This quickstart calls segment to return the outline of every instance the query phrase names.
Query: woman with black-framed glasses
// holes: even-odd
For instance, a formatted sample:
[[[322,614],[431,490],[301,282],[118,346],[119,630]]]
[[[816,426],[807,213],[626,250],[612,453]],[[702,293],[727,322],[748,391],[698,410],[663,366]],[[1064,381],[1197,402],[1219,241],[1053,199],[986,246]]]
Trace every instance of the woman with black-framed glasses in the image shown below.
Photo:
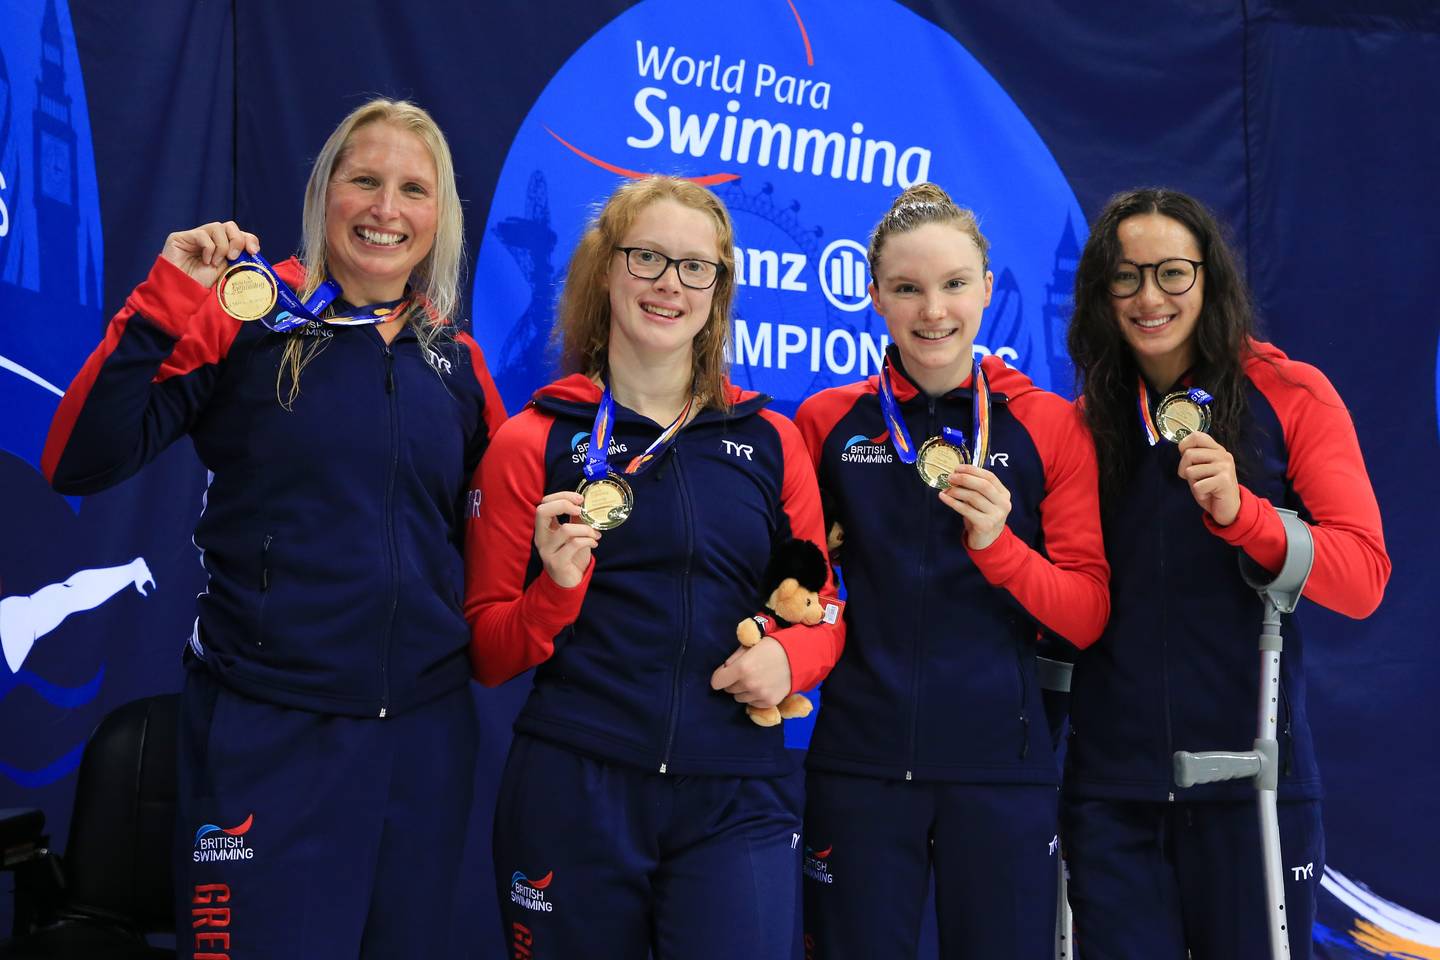
[[[1172,773],[1173,752],[1245,747],[1254,739],[1260,601],[1239,573],[1239,554],[1277,572],[1286,549],[1278,507],[1296,509],[1312,529],[1316,556],[1304,596],[1347,617],[1365,618],[1380,602],[1389,573],[1379,514],[1349,414],[1325,375],[1255,338],[1249,295],[1215,218],[1195,199],[1169,190],[1145,189],[1118,195],[1103,209],[1080,258],[1069,344],[1100,463],[1102,519],[1111,571],[1111,619],[1099,642],[1080,654],[1074,673],[1061,826],[1078,937],[1087,958],[1269,958],[1260,838],[1252,783],[1242,780],[1177,788]],[[1286,623],[1279,701],[1279,815],[1291,957],[1309,957],[1316,891],[1325,867],[1319,776],[1307,716],[1299,615]]]
[[[531,405],[501,428],[481,477],[481,505],[467,535],[478,562],[469,570],[472,659],[478,679],[493,686],[537,665],[534,689],[518,721],[497,804],[494,845],[496,879],[509,954],[538,958],[783,958],[797,948],[803,775],[779,728],[752,723],[745,705],[767,708],[821,680],[841,653],[843,620],[780,628],[743,651],[736,643],[737,623],[755,614],[772,551],[794,537],[812,542],[819,567],[824,540],[817,482],[799,432],[789,420],[765,407],[769,398],[732,386],[725,354],[735,286],[732,221],[715,194],[687,180],[652,176],[617,188],[583,236],[570,263],[556,321],[567,375],[537,392]]]

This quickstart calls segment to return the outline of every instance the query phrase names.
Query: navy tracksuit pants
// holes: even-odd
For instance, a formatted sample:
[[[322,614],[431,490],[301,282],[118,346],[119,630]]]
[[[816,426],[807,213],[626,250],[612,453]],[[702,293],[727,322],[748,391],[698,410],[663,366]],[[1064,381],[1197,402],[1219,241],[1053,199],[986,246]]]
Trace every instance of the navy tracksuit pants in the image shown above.
[[[916,957],[931,868],[934,872],[940,955],[947,960],[1052,960],[1057,887],[1057,791],[1054,786],[900,781],[812,771],[808,775],[805,832],[805,960],[862,960]]]
[[[399,960],[450,956],[457,880],[471,805],[477,737],[472,695],[466,686],[416,709],[383,720],[317,714],[253,700],[226,689],[201,669],[190,669],[182,692],[176,861],[177,949],[184,960],[307,958]]]
[[[1074,913],[1076,946],[1081,960],[1232,960],[1270,960],[1258,818],[1254,801],[1201,803],[1135,802],[1067,799],[1062,809],[1062,832],[1070,877],[1069,898]],[[1279,821],[1291,960],[1309,959],[1316,898],[1324,867],[1324,839],[1318,800],[1280,803]]]
[[[523,960],[611,960],[734,960],[787,960],[796,954],[803,772],[778,777],[676,776],[597,759],[531,736],[518,735],[511,746],[498,797],[493,844],[497,885],[507,957]]]

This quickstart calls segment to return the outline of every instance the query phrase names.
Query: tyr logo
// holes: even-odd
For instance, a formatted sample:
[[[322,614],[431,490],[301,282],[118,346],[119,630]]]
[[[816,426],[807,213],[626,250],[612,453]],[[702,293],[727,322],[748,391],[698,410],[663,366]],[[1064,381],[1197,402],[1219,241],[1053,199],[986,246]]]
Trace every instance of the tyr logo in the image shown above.
[[[452,365],[449,359],[443,356],[439,353],[429,348],[425,348],[425,352],[426,358],[430,365],[439,373],[446,375],[452,373]]]
[[[1313,878],[1313,861],[1303,866],[1290,868],[1295,881],[1308,880]]]
[[[742,456],[749,461],[753,461],[754,447],[749,444],[744,444],[733,441],[727,439],[722,441],[725,451],[737,457],[738,458]]]

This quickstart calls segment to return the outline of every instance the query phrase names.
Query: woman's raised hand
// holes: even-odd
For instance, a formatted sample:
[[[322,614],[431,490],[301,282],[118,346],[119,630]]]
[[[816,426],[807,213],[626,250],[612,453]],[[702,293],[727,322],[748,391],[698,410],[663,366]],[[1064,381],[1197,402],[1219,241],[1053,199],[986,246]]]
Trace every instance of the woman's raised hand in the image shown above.
[[[545,496],[536,508],[534,543],[543,565],[550,577],[561,587],[573,588],[581,582],[590,563],[593,549],[597,546],[601,535],[599,531],[577,519],[583,504],[582,495],[573,491],[558,491]]]
[[[240,229],[234,221],[208,223],[191,229],[169,234],[160,254],[204,287],[213,287],[229,262],[243,250],[253,254],[259,252],[260,246],[257,236]]]

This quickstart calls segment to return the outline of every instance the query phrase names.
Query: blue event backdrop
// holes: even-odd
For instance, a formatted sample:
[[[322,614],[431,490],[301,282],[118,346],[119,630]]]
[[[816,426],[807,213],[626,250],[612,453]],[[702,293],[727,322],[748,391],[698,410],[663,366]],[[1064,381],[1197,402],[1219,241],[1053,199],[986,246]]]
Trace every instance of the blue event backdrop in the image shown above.
[[[552,372],[546,342],[559,280],[588,211],[623,175],[656,170],[706,178],[735,212],[739,272],[734,377],[792,409],[807,392],[872,370],[885,330],[863,296],[867,229],[905,182],[929,176],[976,209],[992,242],[997,291],[979,342],[1054,390],[1071,391],[1062,338],[1075,255],[1106,196],[1129,185],[1166,184],[1200,195],[1233,227],[1269,335],[1293,356],[1321,365],[1350,404],[1381,505],[1395,571],[1382,609],[1363,624],[1309,611],[1311,702],[1327,780],[1328,859],[1316,953],[1325,957],[1440,956],[1438,715],[1437,594],[1423,582],[1440,526],[1432,500],[1440,465],[1440,342],[1427,279],[1440,253],[1440,114],[1406,105],[1440,103],[1440,11],[1418,0],[1255,0],[1207,3],[1166,0],[1135,16],[1132,5],[868,0],[737,0],[705,19],[675,0],[410,5],[404,13],[325,0],[303,4],[161,0],[123,11],[99,0],[32,0],[0,8],[0,603],[17,612],[55,586],[87,598],[29,648],[18,672],[0,664],[0,806],[41,805],[63,847],[78,748],[103,712],[133,697],[174,688],[202,574],[190,539],[205,477],[186,440],[134,479],[97,497],[67,500],[48,491],[36,468],[45,426],[64,387],[171,230],[234,215],[277,257],[294,247],[308,163],[337,119],[368,94],[414,97],[434,111],[454,146],[473,262],[472,323],[512,410]],[[457,934],[477,957],[502,955],[488,865],[494,785],[527,680],[475,695],[484,730]]]

